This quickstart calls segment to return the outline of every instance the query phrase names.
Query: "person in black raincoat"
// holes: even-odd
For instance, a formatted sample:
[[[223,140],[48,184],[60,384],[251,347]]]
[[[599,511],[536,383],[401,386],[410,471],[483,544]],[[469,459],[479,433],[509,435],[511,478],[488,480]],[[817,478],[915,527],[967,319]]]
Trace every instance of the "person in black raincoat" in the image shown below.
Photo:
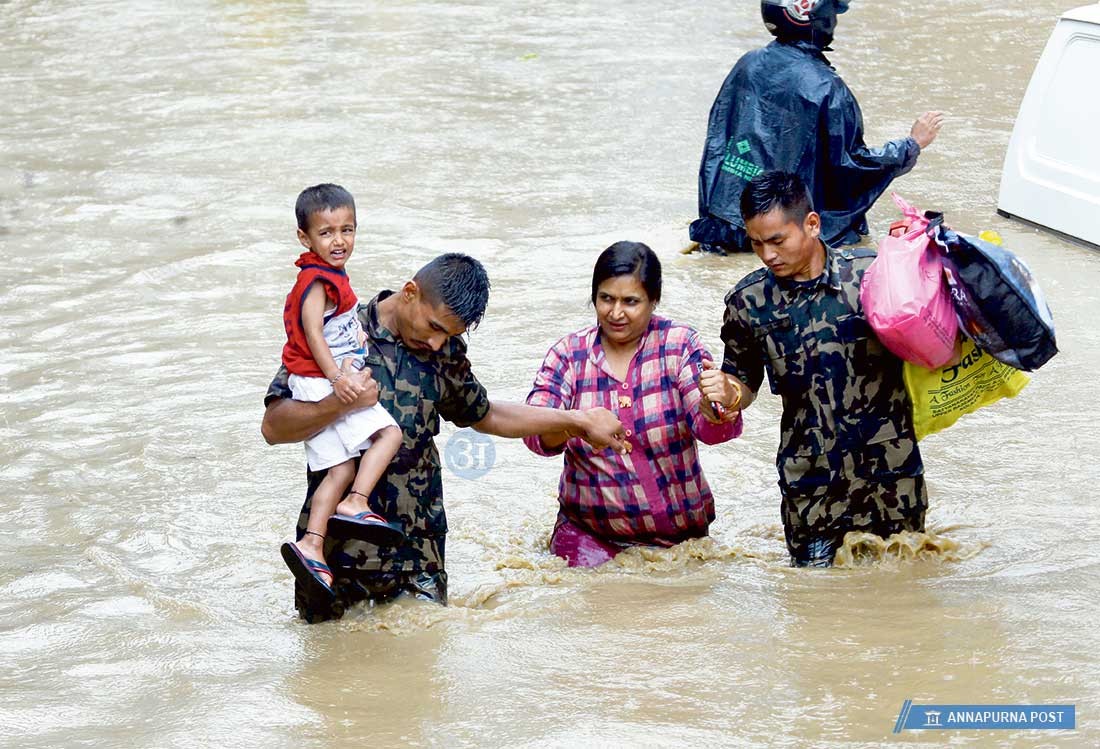
[[[912,169],[921,150],[933,141],[944,122],[940,112],[925,112],[913,125],[909,137],[893,140],[874,150],[864,144],[862,115],[857,100],[824,55],[833,37],[837,15],[848,10],[847,0],[763,0],[761,7],[765,25],[777,38],[767,46],[745,54],[729,73],[711,109],[707,136],[699,173],[699,218],[690,225],[690,237],[707,251],[719,252],[750,251],[738,205],[743,186],[760,172],[778,169],[797,173],[809,187],[822,220],[821,238],[832,247],[855,243],[868,232],[865,214],[894,179]]]

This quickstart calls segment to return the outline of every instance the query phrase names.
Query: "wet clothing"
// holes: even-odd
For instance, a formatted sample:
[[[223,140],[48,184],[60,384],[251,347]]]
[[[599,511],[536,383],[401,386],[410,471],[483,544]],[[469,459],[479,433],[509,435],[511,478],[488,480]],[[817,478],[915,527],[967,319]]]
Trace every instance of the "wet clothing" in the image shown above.
[[[438,352],[410,350],[378,321],[378,303],[394,292],[384,291],[365,305],[361,305],[359,315],[367,340],[366,362],[379,386],[379,404],[394,417],[403,433],[402,446],[370,495],[370,508],[392,522],[400,522],[408,538],[401,547],[382,548],[352,539],[338,545],[326,541],[326,557],[336,576],[338,584],[353,603],[364,589],[353,582],[378,580],[378,573],[436,573],[444,570],[444,539],[448,528],[443,503],[441,463],[434,441],[442,418],[464,428],[486,417],[491,406],[485,389],[472,372],[463,340],[451,336]],[[298,521],[298,538],[305,532],[311,497],[326,471],[309,471],[307,496]],[[290,397],[285,366],[270,385],[265,402]]]
[[[557,556],[565,559],[570,567],[596,567],[609,561],[630,545],[623,543],[615,543],[601,538],[571,522],[559,513],[549,546],[551,552]]]
[[[305,451],[308,467],[315,471],[332,467],[357,458],[370,447],[377,432],[386,427],[396,426],[396,422],[380,403],[368,408],[350,412],[304,442]],[[333,385],[325,378],[302,377],[297,375],[290,375],[288,385],[295,400],[313,402],[322,400],[334,392]]]
[[[329,299],[336,307],[325,314],[324,335],[329,347],[338,363],[345,357],[354,355],[360,347],[359,336],[360,329],[356,312],[358,301],[346,273],[327,264],[321,257],[310,251],[301,254],[295,264],[300,269],[295,283],[285,300],[283,318],[287,339],[282,355],[283,366],[293,375],[324,378],[325,374],[317,364],[308,343],[301,321],[301,305],[310,287],[316,282],[322,283]]]
[[[728,251],[749,250],[738,201],[745,184],[761,172],[776,169],[797,173],[811,190],[814,205],[822,220],[821,238],[831,245],[854,244],[867,230],[865,214],[893,180],[912,169],[921,149],[911,137],[888,141],[882,148],[870,149],[864,144],[862,115],[858,102],[819,48],[806,41],[788,42],[778,40],[744,55],[727,76],[712,107],[699,175],[699,218],[690,227],[691,238],[711,248]]]
[[[781,437],[777,460],[788,548],[795,563],[815,562],[814,544],[857,529],[887,535],[899,529],[922,530],[927,503],[922,461],[913,430],[911,407],[902,379],[902,361],[887,350],[871,332],[859,300],[860,282],[876,253],[866,249],[835,250],[823,247],[826,256],[824,274],[805,283],[776,277],[765,267],[746,276],[728,293],[721,337],[726,346],[722,368],[757,392],[767,371],[772,392],[782,397]]]
[[[300,585],[295,586],[295,605],[302,618],[311,623],[319,623],[326,620],[343,616],[347,608],[355,603],[366,600],[378,603],[385,603],[403,595],[410,595],[419,600],[424,600],[446,605],[448,576],[445,571],[432,572],[379,572],[349,580],[343,580],[341,585],[336,589],[336,601],[312,601]]]
[[[295,400],[314,402],[322,400],[333,392],[333,386],[315,360],[301,321],[301,304],[308,289],[316,282],[323,283],[327,295],[335,306],[324,314],[322,331],[329,350],[337,366],[342,366],[347,359],[352,359],[357,369],[361,368],[365,353],[362,347],[363,333],[358,314],[358,300],[345,273],[330,266],[313,252],[305,252],[295,261],[300,270],[294,287],[288,295],[284,310],[284,323],[288,339],[283,351],[283,364],[291,371],[287,383]],[[308,466],[313,470],[326,469],[356,458],[371,445],[371,437],[384,427],[396,425],[395,421],[379,403],[372,407],[349,413],[304,442]]]
[[[781,505],[785,536],[793,566],[829,567],[843,543],[845,534],[851,531],[869,532],[884,538],[902,531],[923,531],[927,498],[923,475],[890,478],[884,477],[860,478],[854,474],[855,456],[847,456],[848,470],[824,491],[784,494]]]
[[[527,400],[528,405],[565,409],[608,408],[620,418],[633,451],[623,456],[610,449],[598,450],[577,437],[554,449],[548,449],[537,435],[523,441],[534,452],[543,456],[565,454],[559,487],[560,517],[606,541],[671,545],[689,538],[704,536],[715,515],[713,495],[700,466],[695,440],[710,444],[722,443],[741,434],[742,420],[712,425],[700,412],[701,395],[697,381],[703,362],[712,360],[694,329],[654,315],[622,382],[614,377],[606,361],[597,324],[560,339],[547,353]]]

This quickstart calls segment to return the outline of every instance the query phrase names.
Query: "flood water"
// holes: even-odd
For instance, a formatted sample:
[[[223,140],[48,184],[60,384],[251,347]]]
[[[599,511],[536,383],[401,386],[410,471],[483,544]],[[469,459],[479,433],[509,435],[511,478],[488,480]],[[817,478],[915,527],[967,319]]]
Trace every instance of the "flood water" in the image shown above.
[[[263,397],[284,343],[280,312],[295,271],[293,200],[304,185],[336,180],[357,196],[360,232],[350,274],[362,297],[400,284],[436,253],[459,250],[482,259],[494,284],[485,323],[470,336],[470,359],[495,400],[522,400],[550,343],[593,319],[585,300],[595,255],[616,239],[649,241],[665,262],[664,314],[697,327],[716,353],[724,292],[758,261],[679,254],[696,206],[696,171],[712,97],[738,55],[769,40],[753,2],[216,2],[168,3],[0,1],[0,345],[0,744],[7,746],[274,747],[409,746],[883,746],[892,744],[1093,746],[1100,744],[1099,515],[1094,379],[1099,366],[1100,255],[994,215],[1001,163],[1020,98],[1056,17],[1075,1],[992,4],[975,0],[858,2],[841,18],[833,61],[861,101],[870,144],[901,136],[926,107],[948,113],[942,136],[894,188],[964,231],[996,229],[1039,277],[1055,315],[1061,351],[1018,397],[971,416],[923,443],[931,503],[928,537],[881,551],[866,546],[845,568],[803,572],[786,567],[775,472],[779,401],[768,394],[747,412],[744,438],[702,452],[719,511],[710,538],[663,551],[633,551],[597,571],[569,571],[547,551],[560,463],[532,455],[517,441],[493,440],[494,467],[476,480],[445,472],[451,606],[411,602],[353,609],[342,621],[310,627],[297,620],[278,544],[292,533],[305,484],[301,446],[267,447],[259,433]],[[904,699],[920,703],[1077,704],[1076,732],[891,732]],[[879,235],[895,216],[886,200],[870,216]]]

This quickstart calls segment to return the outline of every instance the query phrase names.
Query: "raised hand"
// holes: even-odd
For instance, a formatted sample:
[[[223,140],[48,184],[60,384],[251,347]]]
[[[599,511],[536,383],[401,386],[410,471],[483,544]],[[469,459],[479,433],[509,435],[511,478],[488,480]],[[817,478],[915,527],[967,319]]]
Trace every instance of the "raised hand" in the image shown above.
[[[919,116],[912,126],[910,135],[918,144],[922,150],[932,143],[940,132],[944,122],[944,117],[942,113],[937,111],[928,111]]]

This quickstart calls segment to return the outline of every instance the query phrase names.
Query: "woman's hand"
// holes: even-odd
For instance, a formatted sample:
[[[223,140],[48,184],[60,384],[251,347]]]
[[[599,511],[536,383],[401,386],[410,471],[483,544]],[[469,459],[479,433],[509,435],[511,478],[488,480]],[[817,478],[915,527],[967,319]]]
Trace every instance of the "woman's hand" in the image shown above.
[[[703,360],[703,370],[699,376],[699,387],[706,405],[702,407],[703,414],[709,421],[716,422],[736,418],[742,407],[745,394],[748,390],[740,380],[719,370],[713,362]],[[715,414],[710,404],[717,404],[726,412],[722,415]]]
[[[716,400],[708,398],[705,392],[703,392],[700,404],[700,411],[706,420],[713,424],[719,424],[728,413],[724,405]],[[699,384],[702,393],[702,375],[716,370],[716,367],[712,361],[705,359],[702,362],[702,372],[700,373]]]

